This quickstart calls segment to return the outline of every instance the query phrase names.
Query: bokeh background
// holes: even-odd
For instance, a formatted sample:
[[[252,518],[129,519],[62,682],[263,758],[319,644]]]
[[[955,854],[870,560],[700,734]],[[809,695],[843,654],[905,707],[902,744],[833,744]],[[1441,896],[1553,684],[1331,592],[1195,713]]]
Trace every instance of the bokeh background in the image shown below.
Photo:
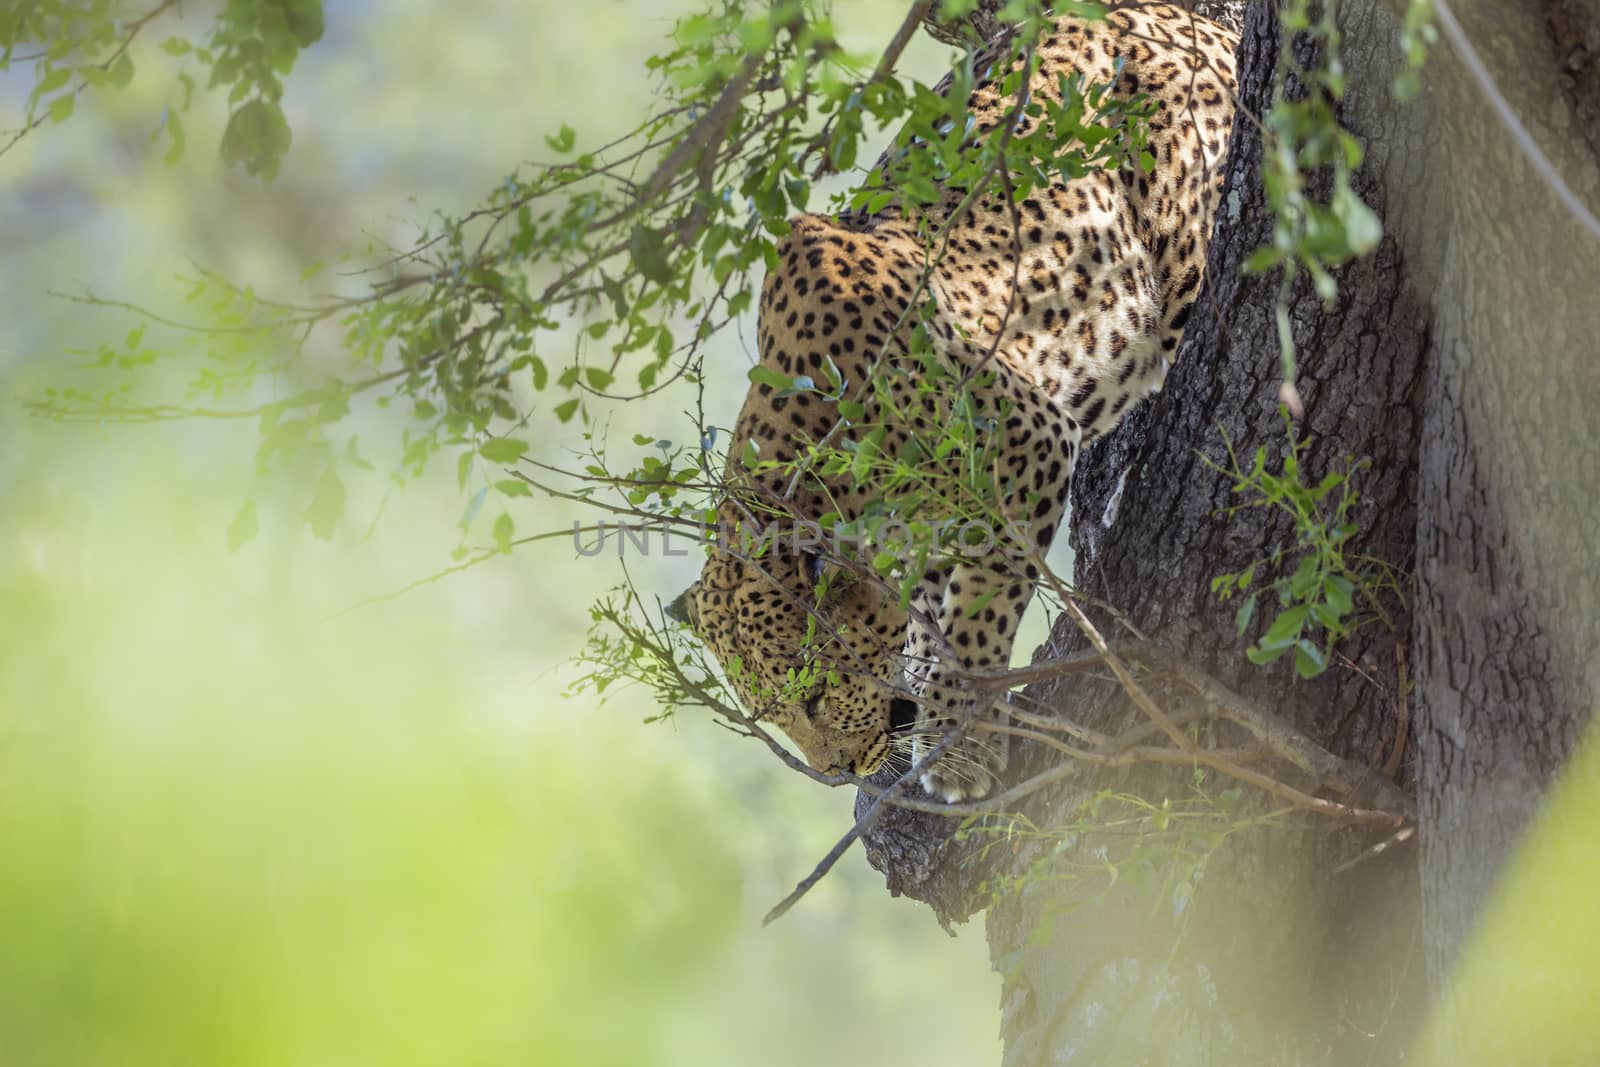
[[[138,317],[47,295],[90,291],[191,320],[205,312],[182,301],[195,265],[291,297],[308,262],[352,270],[414,235],[433,210],[463,211],[567,121],[590,143],[640,117],[650,102],[642,65],[687,5],[676,0],[421,3],[327,3],[327,37],[303,56],[287,85],[295,147],[271,185],[223,170],[215,155],[224,105],[202,95],[186,121],[190,151],[170,167],[157,131],[174,85],[150,38],[135,51],[139,74],[124,94],[82,99],[72,122],[43,128],[0,157],[0,733],[0,1061],[9,1067],[51,1064],[810,1064],[840,1061],[965,1065],[996,1061],[998,989],[978,926],[949,939],[920,905],[890,899],[858,851],[776,927],[758,921],[849,824],[852,795],[802,781],[759,749],[689,714],[655,724],[648,694],[624,691],[603,705],[564,696],[594,596],[620,579],[615,557],[580,558],[565,540],[542,543],[394,599],[365,603],[449,565],[465,500],[450,470],[394,491],[391,415],[357,414],[372,477],[350,481],[347,519],[331,542],[313,539],[301,518],[313,489],[293,472],[257,472],[251,423],[60,424],[28,417],[21,404],[51,387],[105,383],[83,352],[122,341]],[[152,324],[141,346],[176,355],[139,371],[149,392],[178,398],[206,351]],[[885,0],[840,0],[836,17],[864,49],[886,38],[904,7]],[[649,411],[614,413],[611,436],[688,434],[687,400],[669,395]],[[713,404],[731,414],[744,387],[745,343],[731,333],[712,350]],[[642,586],[665,594],[688,583],[692,560],[632,561]],[[226,547],[229,520],[253,498],[261,531],[237,552]],[[572,514],[535,502],[515,513],[520,531],[567,526]],[[13,125],[29,85],[18,71],[0,77],[1,126]],[[336,351],[315,345],[302,377],[336,370]],[[927,41],[908,60],[937,77],[941,50]],[[546,459],[577,445],[576,432],[539,442]]]

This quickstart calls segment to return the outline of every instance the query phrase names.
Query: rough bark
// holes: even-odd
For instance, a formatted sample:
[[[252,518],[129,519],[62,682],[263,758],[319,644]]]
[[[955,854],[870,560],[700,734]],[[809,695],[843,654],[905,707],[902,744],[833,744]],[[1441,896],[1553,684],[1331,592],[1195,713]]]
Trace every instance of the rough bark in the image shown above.
[[[1592,651],[1600,634],[1600,582],[1592,562],[1600,553],[1600,450],[1590,429],[1600,376],[1593,349],[1600,334],[1600,241],[1581,230],[1503,127],[1490,118],[1482,95],[1459,64],[1445,54],[1430,77],[1441,103],[1448,240],[1436,241],[1438,332],[1421,460],[1419,524],[1419,668],[1423,881],[1430,977],[1441,984],[1490,887],[1600,694],[1600,666]],[[1571,57],[1546,32],[1539,3],[1522,5],[1514,18],[1503,4],[1470,0],[1453,6],[1497,83],[1564,179],[1590,206],[1600,202],[1600,177],[1592,145],[1600,142],[1600,125],[1584,120],[1561,73]],[[1563,6],[1569,17],[1590,4],[1570,3]]]

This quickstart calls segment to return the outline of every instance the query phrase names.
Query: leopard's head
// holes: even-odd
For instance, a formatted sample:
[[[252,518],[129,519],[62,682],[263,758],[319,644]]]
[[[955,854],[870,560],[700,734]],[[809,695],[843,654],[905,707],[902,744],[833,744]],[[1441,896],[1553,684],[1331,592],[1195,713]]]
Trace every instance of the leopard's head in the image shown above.
[[[668,608],[671,616],[687,623],[714,654],[751,717],[777,726],[793,741],[813,768],[824,773],[873,774],[889,755],[893,735],[911,727],[916,717],[916,703],[892,692],[886,681],[901,682],[907,612],[881,589],[809,552],[775,544],[754,558],[714,548],[698,580]]]

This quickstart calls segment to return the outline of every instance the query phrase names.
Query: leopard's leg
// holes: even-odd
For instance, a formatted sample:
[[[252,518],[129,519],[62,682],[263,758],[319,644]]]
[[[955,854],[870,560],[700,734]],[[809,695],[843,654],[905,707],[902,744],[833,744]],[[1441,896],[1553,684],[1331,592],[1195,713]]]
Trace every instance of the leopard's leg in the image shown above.
[[[945,564],[927,569],[911,599],[904,650],[904,679],[909,690],[920,697],[928,683],[933,677],[943,643],[940,623],[946,587],[951,573],[951,565]],[[931,746],[920,733],[925,717],[918,703],[916,715],[903,737],[909,740],[909,746],[903,740],[899,751],[914,765]]]
[[[920,699],[914,753],[920,760],[950,728],[964,725],[965,735],[951,758],[943,759],[922,775],[926,791],[952,801],[989,794],[1006,762],[1005,734],[983,729],[986,720],[1004,720],[1003,694],[995,693],[990,707],[975,708],[972,672],[994,672],[1008,669],[1016,634],[1040,576],[1039,566],[1062,523],[1082,431],[1069,415],[1040,398],[1050,418],[1043,421],[1049,430],[1017,442],[1027,476],[1006,487],[1005,525],[985,551],[954,564],[938,600],[938,634],[931,640],[936,652],[911,679]]]
[[[952,802],[985,796],[992,791],[1009,757],[1004,735],[983,728],[986,721],[1004,718],[999,693],[987,708],[974,707],[977,689],[970,672],[995,672],[1008,668],[1015,630],[1033,591],[1032,584],[1007,571],[963,563],[952,571],[937,613],[940,633],[934,636],[935,652],[914,682],[920,698],[914,755],[919,760],[935,747],[950,728],[964,728],[964,736],[920,777],[926,791]]]

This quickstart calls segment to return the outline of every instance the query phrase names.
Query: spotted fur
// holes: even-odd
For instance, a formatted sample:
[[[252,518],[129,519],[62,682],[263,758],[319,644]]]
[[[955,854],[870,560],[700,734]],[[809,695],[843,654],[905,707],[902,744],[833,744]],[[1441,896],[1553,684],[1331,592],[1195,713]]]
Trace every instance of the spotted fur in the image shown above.
[[[848,383],[886,382],[890,405],[868,396],[866,415],[840,427],[836,404],[816,394],[777,395],[770,385],[753,385],[736,425],[728,480],[747,489],[722,506],[725,523],[747,519],[752,498],[782,499],[795,516],[858,518],[870,498],[851,484],[818,485],[780,471],[750,477],[738,459],[752,441],[763,458],[790,461],[818,439],[844,448],[895,410],[906,412],[883,447],[892,456],[903,440],[947,425],[963,401],[997,433],[1002,509],[1027,527],[1041,554],[1057,532],[1079,450],[1162,384],[1201,284],[1233,113],[1235,36],[1175,6],[1142,4],[1114,11],[1102,22],[1062,17],[1037,46],[1042,65],[1030,88],[1037,97],[1055,97],[1060,72],[1081,73],[1087,85],[1112,84],[1116,95],[1148,94],[1157,107],[1148,127],[1154,171],[1128,166],[1042,187],[1013,204],[995,191],[954,222],[943,258],[931,260],[918,225],[951,218],[960,190],[923,220],[895,210],[867,219],[795,218],[763,290],[758,327],[761,364],[784,375],[825,380],[830,359]],[[683,601],[694,628],[726,668],[745,706],[785,731],[815,768],[866,775],[882,764],[903,729],[917,737],[913,757],[965,708],[961,671],[1004,668],[1038,571],[992,556],[928,570],[907,611],[871,581],[838,579],[817,602],[819,555],[781,540],[758,557],[726,545],[713,553]],[[968,372],[962,391],[918,389],[924,374],[911,346],[920,287],[929,268],[926,292],[937,304],[927,330],[939,358]],[[952,801],[985,793],[993,784],[986,760],[952,754],[922,778],[925,788]],[[1013,111],[992,80],[979,84],[968,103],[979,131],[991,135]],[[836,676],[797,691],[790,673],[820,659]]]

